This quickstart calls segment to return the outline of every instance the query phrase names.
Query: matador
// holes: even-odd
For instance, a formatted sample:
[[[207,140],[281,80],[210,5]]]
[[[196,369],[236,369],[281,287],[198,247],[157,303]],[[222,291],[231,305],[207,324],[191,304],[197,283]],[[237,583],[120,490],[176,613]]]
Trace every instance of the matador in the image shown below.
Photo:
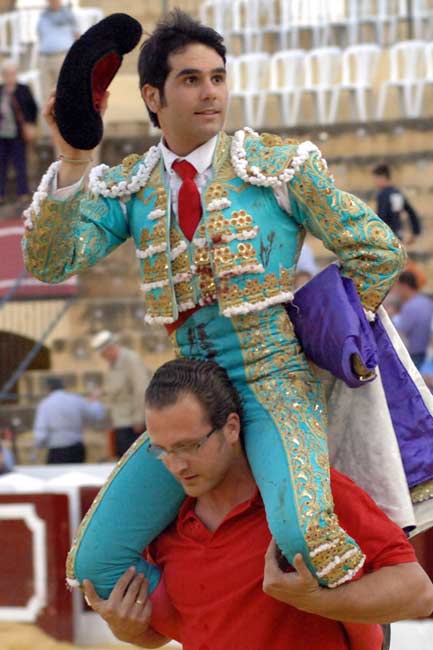
[[[376,311],[407,259],[401,243],[364,202],[336,187],[318,148],[310,142],[298,142],[244,128],[229,136],[222,128],[227,101],[225,51],[220,35],[179,12],[160,25],[142,47],[139,65],[142,93],[151,117],[162,128],[162,140],[143,155],[128,155],[118,167],[97,166],[68,190],[55,190],[85,152],[71,151],[57,133],[58,148],[66,153],[48,169],[27,213],[24,249],[26,268],[42,282],[57,283],[96,264],[132,236],[140,268],[146,323],[166,325],[177,355],[189,358],[213,360],[224,367],[243,398],[245,449],[264,502],[270,530],[288,561],[300,552],[323,586],[334,587],[352,578],[363,563],[362,549],[342,530],[334,513],[330,488],[327,442],[327,407],[322,385],[304,355],[284,305],[292,300],[296,265],[306,231],[317,237],[339,259],[342,274],[353,280],[365,310]],[[92,579],[100,595],[106,598],[123,571],[133,563],[147,576],[151,592],[159,582],[159,569],[143,560],[142,549],[174,519],[185,494],[160,461],[148,454],[149,439],[145,433],[124,455],[86,515],[69,554],[67,572],[70,580]],[[200,194],[202,216],[190,239],[178,224],[178,195],[181,181],[172,166],[180,158],[196,168],[194,181]],[[165,58],[166,77],[158,81],[162,66],[159,57]]]

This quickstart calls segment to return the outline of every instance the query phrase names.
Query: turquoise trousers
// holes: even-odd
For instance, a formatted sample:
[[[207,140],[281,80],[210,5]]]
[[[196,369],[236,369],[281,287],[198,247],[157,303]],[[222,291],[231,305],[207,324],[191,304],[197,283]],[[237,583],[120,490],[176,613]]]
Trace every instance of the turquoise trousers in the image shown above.
[[[178,356],[203,360],[212,360],[224,367],[241,395],[244,411],[242,426],[247,456],[265,505],[268,524],[278,546],[290,563],[296,553],[301,553],[310,569],[323,585],[332,587],[349,580],[363,563],[364,556],[354,541],[339,526],[333,507],[329,478],[329,467],[326,437],[327,424],[325,403],[320,382],[313,375],[294,335],[292,325],[283,307],[279,304],[260,312],[227,318],[220,315],[214,305],[197,310],[172,336]],[[143,549],[174,520],[185,496],[181,487],[161,463],[147,454],[148,438],[145,433],[121,460],[96,499],[81,525],[68,558],[67,576],[81,583],[85,577],[93,581],[100,596],[106,598],[122,573],[132,564],[145,574],[153,591],[159,580],[159,570],[142,559]]]

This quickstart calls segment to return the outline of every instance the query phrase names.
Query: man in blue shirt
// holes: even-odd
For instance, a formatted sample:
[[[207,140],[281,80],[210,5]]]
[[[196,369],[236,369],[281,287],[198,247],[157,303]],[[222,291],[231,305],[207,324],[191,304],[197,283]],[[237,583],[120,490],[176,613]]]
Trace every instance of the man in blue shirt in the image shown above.
[[[44,100],[46,100],[56,84],[59,72],[65,56],[70,47],[80,34],[77,19],[71,9],[63,6],[61,0],[48,0],[46,9],[41,14],[37,23],[38,45],[40,60],[41,83]]]
[[[400,239],[403,239],[403,225],[401,220],[401,216],[404,211],[408,215],[410,226],[412,233],[405,241],[406,244],[412,243],[416,236],[421,233],[421,226],[419,218],[416,212],[405,196],[391,183],[391,174],[389,166],[385,164],[377,165],[373,170],[373,177],[375,184],[379,191],[377,195],[377,205],[376,212],[379,216],[393,231]]]
[[[429,343],[433,313],[433,300],[427,295],[420,293],[415,275],[409,271],[405,271],[400,275],[393,291],[396,293],[402,306],[399,312],[393,319],[395,326],[404,340],[413,361],[419,369],[425,360],[427,350]]]
[[[64,463],[81,463],[85,461],[85,448],[83,442],[83,429],[86,424],[94,423],[102,420],[105,415],[104,407],[97,401],[90,401],[79,395],[64,391],[63,382],[58,378],[52,377],[47,380],[47,384],[50,394],[40,402],[37,408],[34,426],[34,435],[36,447],[48,447],[47,464]]]

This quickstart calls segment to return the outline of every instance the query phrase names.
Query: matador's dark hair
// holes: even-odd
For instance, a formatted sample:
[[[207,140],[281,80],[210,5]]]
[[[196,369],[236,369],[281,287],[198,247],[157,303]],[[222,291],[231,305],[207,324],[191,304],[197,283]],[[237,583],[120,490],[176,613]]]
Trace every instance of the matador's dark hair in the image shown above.
[[[223,42],[223,37],[213,29],[200,23],[184,12],[177,9],[169,13],[158,22],[156,28],[142,44],[138,62],[138,68],[140,89],[147,83],[159,90],[161,99],[164,99],[164,85],[170,70],[168,60],[171,54],[181,51],[191,44],[198,43],[205,45],[215,50],[226,64],[226,48]],[[156,114],[147,108],[150,118],[153,125],[159,127],[159,122]]]
[[[161,366],[154,374],[145,392],[145,404],[151,408],[161,409],[176,403],[181,396],[190,394],[194,395],[204,408],[207,414],[212,427],[219,429],[223,427],[230,413],[236,413],[242,418],[242,405],[240,396],[224,368],[211,361],[201,361],[189,359],[177,359],[168,362]]]

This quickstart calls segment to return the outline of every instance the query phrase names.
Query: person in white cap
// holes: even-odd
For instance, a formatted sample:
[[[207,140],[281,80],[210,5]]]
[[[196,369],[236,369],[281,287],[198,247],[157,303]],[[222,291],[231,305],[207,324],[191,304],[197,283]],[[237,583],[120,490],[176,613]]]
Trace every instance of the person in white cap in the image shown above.
[[[102,330],[91,339],[91,346],[94,350],[99,352],[109,365],[105,383],[105,399],[110,411],[114,434],[115,454],[119,459],[145,429],[144,418],[144,394],[150,379],[150,373],[144,364],[141,358],[136,352],[118,344],[113,333],[107,330]]]

